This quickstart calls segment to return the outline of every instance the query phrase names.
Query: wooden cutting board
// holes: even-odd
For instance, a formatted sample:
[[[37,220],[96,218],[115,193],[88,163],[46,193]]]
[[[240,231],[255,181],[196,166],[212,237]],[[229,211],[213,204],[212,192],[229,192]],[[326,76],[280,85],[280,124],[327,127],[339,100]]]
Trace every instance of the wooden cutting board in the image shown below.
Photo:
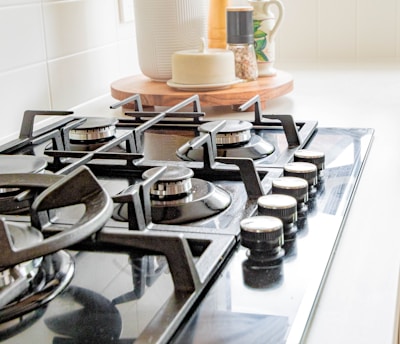
[[[260,95],[261,101],[266,101],[287,94],[293,90],[293,78],[289,73],[278,70],[276,76],[264,77],[259,77],[256,81],[244,82],[233,85],[228,88],[208,91],[198,91],[196,90],[184,91],[169,87],[165,82],[156,82],[142,75],[129,76],[116,81],[111,84],[111,96],[119,101],[135,94],[140,94],[143,106],[172,106],[194,94],[198,94],[202,106],[214,106],[241,105],[256,95]]]

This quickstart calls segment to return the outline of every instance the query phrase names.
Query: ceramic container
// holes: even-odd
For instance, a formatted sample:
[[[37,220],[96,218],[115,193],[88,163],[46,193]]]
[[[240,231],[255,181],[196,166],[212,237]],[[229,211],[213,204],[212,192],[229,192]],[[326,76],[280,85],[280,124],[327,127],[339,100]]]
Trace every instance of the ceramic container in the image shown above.
[[[195,50],[185,50],[175,52],[172,57],[172,82],[177,84],[196,85],[210,85],[232,83],[235,79],[235,66],[234,55],[231,50],[214,48],[208,49],[203,38],[200,42],[200,48]]]
[[[272,76],[276,74],[276,71],[273,66],[275,61],[275,36],[282,22],[284,15],[284,7],[281,1],[277,0],[249,0],[248,2],[254,9],[253,17],[254,37],[255,47],[257,58],[258,72],[259,76]],[[274,7],[276,7],[277,11],[277,15],[275,16],[271,9]]]
[[[166,81],[172,78],[172,65],[171,60],[173,52],[177,51],[197,48],[200,37],[207,37],[207,26],[208,18],[209,0],[134,0],[134,6],[137,44],[139,65],[142,72],[145,76],[157,81]]]

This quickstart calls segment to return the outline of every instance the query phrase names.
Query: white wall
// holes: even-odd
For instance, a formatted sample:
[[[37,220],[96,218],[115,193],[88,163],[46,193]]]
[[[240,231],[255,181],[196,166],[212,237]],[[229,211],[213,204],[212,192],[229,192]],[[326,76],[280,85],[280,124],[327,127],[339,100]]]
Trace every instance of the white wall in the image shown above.
[[[304,61],[308,62],[329,61],[349,61],[353,62],[364,61],[400,61],[400,4],[399,0],[290,0],[281,0],[285,8],[285,17],[277,38],[277,52],[278,61]],[[247,4],[246,0],[231,0],[233,4]]]
[[[121,77],[140,72],[137,63],[134,28],[134,22],[120,22],[118,0],[0,0],[0,78],[1,110],[0,143],[18,132],[24,109],[67,109],[86,102],[107,93],[111,82]],[[358,61],[368,60],[377,61],[377,68],[383,61],[394,60],[400,61],[400,2],[396,0],[282,0],[286,9],[286,15],[277,39],[277,65],[281,62]],[[246,0],[231,0],[237,4]],[[126,0],[131,1],[147,1],[143,0]]]
[[[0,0],[0,74],[1,114],[0,139],[6,141],[9,136],[13,137],[18,132],[24,110],[29,109],[47,109],[64,110],[85,102],[108,92],[110,83],[120,77],[139,72],[135,47],[134,22],[124,23],[120,21],[118,0]]]

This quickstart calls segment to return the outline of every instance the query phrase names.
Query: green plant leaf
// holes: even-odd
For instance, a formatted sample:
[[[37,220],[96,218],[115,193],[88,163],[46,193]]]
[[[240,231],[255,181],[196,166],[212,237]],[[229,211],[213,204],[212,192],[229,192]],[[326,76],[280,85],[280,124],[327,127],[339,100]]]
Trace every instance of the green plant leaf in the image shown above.
[[[258,29],[261,25],[261,20],[253,20],[253,30],[254,32],[258,30]]]
[[[258,45],[260,50],[262,50],[266,48],[267,44],[267,39],[266,38],[256,41],[258,42],[257,45]]]
[[[269,60],[267,56],[261,51],[256,51],[256,56],[258,61],[268,62]]]
[[[254,31],[254,38],[262,38],[267,36],[267,34],[263,31],[259,30],[255,30],[257,31]]]
[[[261,51],[265,49],[267,45],[267,39],[265,38],[263,39],[259,39],[254,41],[255,49],[257,51]]]

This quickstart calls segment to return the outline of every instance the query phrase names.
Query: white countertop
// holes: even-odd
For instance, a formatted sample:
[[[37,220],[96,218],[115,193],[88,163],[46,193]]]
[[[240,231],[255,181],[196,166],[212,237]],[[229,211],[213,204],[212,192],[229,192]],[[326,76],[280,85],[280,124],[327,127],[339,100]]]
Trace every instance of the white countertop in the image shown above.
[[[294,79],[294,91],[287,95],[270,101],[264,108],[265,113],[289,113],[299,120],[318,120],[320,127],[328,126],[341,127],[369,127],[375,129],[375,138],[344,229],[319,301],[305,343],[349,343],[392,343],[396,340],[397,294],[400,257],[400,225],[395,221],[400,202],[394,200],[400,189],[400,153],[396,151],[400,146],[400,64],[386,64],[318,66],[280,66],[280,68],[292,74]],[[106,97],[95,102],[79,108],[78,114],[101,115],[113,99]],[[246,117],[245,113],[234,113],[225,114],[225,109],[212,117]],[[118,110],[109,110],[111,115],[118,115]]]
[[[288,96],[271,102],[267,110],[273,112],[290,112],[297,118],[319,120],[319,126],[370,127],[375,128],[375,138],[342,235],[310,328],[306,343],[391,343],[394,339],[398,280],[400,257],[400,227],[395,220],[400,203],[395,201],[395,193],[400,191],[400,155],[397,151],[400,135],[400,65],[376,69],[376,66],[350,67],[341,67],[326,69],[299,69],[292,72],[295,82],[295,91]]]

